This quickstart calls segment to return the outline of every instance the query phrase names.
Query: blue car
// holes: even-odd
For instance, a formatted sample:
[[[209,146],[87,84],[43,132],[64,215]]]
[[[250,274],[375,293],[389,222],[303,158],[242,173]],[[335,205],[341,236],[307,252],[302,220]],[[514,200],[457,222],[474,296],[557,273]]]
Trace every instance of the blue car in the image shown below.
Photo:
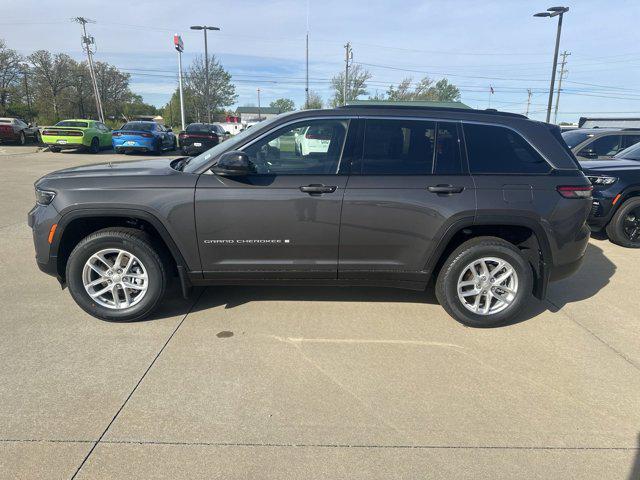
[[[112,141],[113,149],[118,153],[143,152],[149,152],[158,155],[167,150],[175,150],[177,147],[176,137],[170,128],[166,128],[158,123],[150,121],[133,121],[125,124],[118,130],[113,131],[112,136]]]

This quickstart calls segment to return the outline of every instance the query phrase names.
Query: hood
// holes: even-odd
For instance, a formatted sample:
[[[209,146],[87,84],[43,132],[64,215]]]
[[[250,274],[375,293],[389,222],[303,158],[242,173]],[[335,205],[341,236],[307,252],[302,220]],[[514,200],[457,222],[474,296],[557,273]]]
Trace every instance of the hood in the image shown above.
[[[82,177],[107,177],[130,176],[156,176],[169,175],[179,173],[171,167],[172,159],[166,158],[158,158],[160,159],[129,161],[125,162],[105,163],[73,167],[52,172],[41,179],[52,179]]]
[[[580,164],[585,173],[598,173],[615,172],[632,170],[636,170],[640,171],[640,161],[627,160],[621,159],[614,159],[610,160],[581,161]]]

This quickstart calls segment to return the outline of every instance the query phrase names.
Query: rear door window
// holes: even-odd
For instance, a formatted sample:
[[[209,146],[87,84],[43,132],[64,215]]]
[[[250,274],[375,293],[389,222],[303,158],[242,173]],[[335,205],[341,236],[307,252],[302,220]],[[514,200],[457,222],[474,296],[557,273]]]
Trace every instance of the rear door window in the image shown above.
[[[429,121],[399,120],[366,120],[362,167],[362,175],[426,175],[432,173],[434,158],[436,135],[436,123]]]
[[[491,125],[469,124],[465,123],[463,126],[470,170],[474,174],[544,174],[550,172],[551,167],[537,151],[518,133],[505,127]]]

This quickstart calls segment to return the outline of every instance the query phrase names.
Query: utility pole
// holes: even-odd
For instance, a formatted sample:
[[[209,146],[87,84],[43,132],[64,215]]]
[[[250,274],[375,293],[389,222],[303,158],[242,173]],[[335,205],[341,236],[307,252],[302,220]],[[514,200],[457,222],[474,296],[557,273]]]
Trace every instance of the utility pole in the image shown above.
[[[558,81],[558,86],[555,105],[554,118],[554,123],[557,124],[557,120],[559,104],[560,94],[561,93],[562,81],[564,77],[568,72],[565,68],[567,61],[567,56],[572,55],[565,50],[562,54],[561,68]]]
[[[306,32],[306,71],[305,92],[305,109],[309,109],[309,0],[307,0],[306,9],[306,23],[307,27]]]
[[[178,71],[179,85],[180,113],[181,113],[181,128],[183,132],[185,129],[185,115],[184,108],[183,89],[182,66],[182,54],[184,47],[182,39],[180,35],[176,34],[174,36],[174,46],[178,53],[178,65],[179,73]]]
[[[262,121],[261,120],[261,111],[260,96],[260,92],[261,92],[260,88],[257,88],[257,92],[258,110],[258,122]]]
[[[352,48],[350,42],[346,42],[348,43],[344,46],[345,50],[345,70],[343,90],[343,103],[346,105],[348,101],[348,95],[349,73],[350,62],[353,57]]]
[[[95,23],[94,21],[83,17],[76,17],[71,20],[77,23],[81,24],[83,32],[82,40],[83,48],[87,55],[89,68],[95,99],[98,118],[100,122],[105,123],[104,114],[96,77],[93,62],[93,56],[95,43],[94,37],[87,34],[86,27],[86,23]]]
[[[198,25],[189,27],[193,30],[203,30],[204,32],[205,61],[205,104],[208,121],[211,124],[211,117],[210,100],[209,89],[210,85],[209,80],[209,61],[208,50],[207,31],[210,30],[214,31],[218,31],[221,29],[219,27],[215,27],[203,25]]]
[[[527,89],[527,94],[528,96],[527,101],[527,105],[526,109],[525,116],[528,116],[530,108],[532,94],[532,90],[531,89]]]

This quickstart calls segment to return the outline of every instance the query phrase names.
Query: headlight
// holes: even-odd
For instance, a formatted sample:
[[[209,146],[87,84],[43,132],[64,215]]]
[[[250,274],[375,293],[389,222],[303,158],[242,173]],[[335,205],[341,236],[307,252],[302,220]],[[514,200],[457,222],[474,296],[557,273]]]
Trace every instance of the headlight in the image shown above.
[[[611,185],[617,181],[617,177],[603,176],[588,176],[588,178],[593,185],[596,186],[607,186]]]
[[[36,200],[37,204],[46,206],[50,204],[53,200],[56,194],[54,191],[41,190],[36,187],[35,192]]]

